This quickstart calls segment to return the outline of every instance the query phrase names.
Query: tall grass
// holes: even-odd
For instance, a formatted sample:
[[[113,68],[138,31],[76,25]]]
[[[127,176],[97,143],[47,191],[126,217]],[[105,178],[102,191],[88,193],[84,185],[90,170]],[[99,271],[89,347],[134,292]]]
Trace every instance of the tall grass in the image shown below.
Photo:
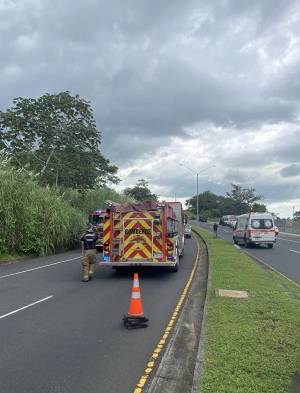
[[[38,185],[27,175],[22,172],[7,167],[0,169],[0,253],[18,252],[18,253],[42,255],[60,249],[72,247],[78,243],[78,237],[84,226],[85,220],[84,214],[80,211],[75,209],[51,188],[44,188]]]
[[[89,212],[96,209],[103,208],[106,200],[112,200],[116,202],[127,202],[129,198],[107,187],[81,191],[70,189],[58,189],[40,186],[29,173],[11,168],[7,164],[0,166],[0,254],[18,253],[44,255],[59,249],[71,248],[78,245],[79,236],[87,222]]]

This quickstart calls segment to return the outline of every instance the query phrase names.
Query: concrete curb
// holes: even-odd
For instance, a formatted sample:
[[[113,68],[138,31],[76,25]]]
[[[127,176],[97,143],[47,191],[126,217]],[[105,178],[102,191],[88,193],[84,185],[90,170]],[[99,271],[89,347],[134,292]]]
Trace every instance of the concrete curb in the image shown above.
[[[207,278],[207,282],[206,295],[203,313],[201,329],[199,344],[196,359],[194,374],[192,388],[191,393],[199,393],[201,388],[200,388],[203,375],[203,370],[205,350],[207,339],[207,321],[208,307],[210,299],[211,279],[211,269],[209,255],[208,247],[206,243],[202,237],[199,233],[195,231],[205,246],[207,258],[208,269]]]
[[[300,393],[300,369],[298,369],[295,373],[293,377],[292,383],[289,392],[292,393]]]
[[[199,254],[198,266],[188,295],[182,309],[164,353],[155,372],[155,374],[149,384],[145,386],[143,393],[188,393],[192,391],[195,365],[196,358],[199,350],[199,343],[201,331],[203,312],[207,290],[207,281],[208,267],[207,263],[201,263],[205,251],[202,247],[202,253]],[[201,249],[199,242],[198,244],[199,249]],[[196,240],[198,243],[198,237],[196,236]]]

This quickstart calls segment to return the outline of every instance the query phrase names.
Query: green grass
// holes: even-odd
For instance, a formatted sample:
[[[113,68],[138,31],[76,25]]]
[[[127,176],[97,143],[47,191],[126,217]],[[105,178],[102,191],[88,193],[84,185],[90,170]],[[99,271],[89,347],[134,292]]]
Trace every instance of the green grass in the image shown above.
[[[0,254],[0,263],[5,262],[14,261],[19,260],[25,258],[25,256],[21,254]]]
[[[23,170],[15,170],[8,165],[0,163],[0,260],[14,259],[15,254],[42,255],[53,253],[59,250],[71,249],[79,246],[79,236],[85,228],[88,220],[88,213],[97,208],[104,208],[105,200],[109,199],[119,202],[128,201],[127,197],[107,187],[103,187],[91,190],[57,189],[53,187],[43,187],[39,185],[34,174],[29,174]]]
[[[211,268],[211,284],[207,318],[207,338],[204,362],[204,369],[201,387],[201,393],[287,393],[293,373],[300,367],[300,288],[276,273],[263,268],[249,257],[221,239],[215,239],[207,230],[197,229],[208,245]],[[215,296],[215,288],[242,290],[247,290],[250,296],[248,300],[243,299],[221,298]]]

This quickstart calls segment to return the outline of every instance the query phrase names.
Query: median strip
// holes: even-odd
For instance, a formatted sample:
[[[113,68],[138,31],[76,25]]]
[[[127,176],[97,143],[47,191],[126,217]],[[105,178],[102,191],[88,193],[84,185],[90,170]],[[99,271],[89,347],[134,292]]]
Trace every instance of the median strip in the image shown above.
[[[206,338],[204,357],[204,364],[197,392],[206,393],[226,393],[230,392],[241,393],[286,393],[289,389],[293,375],[300,365],[300,292],[299,287],[275,272],[263,268],[252,259],[223,240],[214,238],[208,231],[197,227],[196,230],[206,242],[208,248],[210,260],[211,281],[207,311]],[[217,297],[215,292],[217,288],[240,290],[246,290],[249,295],[248,299]]]
[[[28,305],[27,305],[15,310],[1,316],[0,315],[0,319],[3,319],[7,317],[23,310],[33,306],[40,303],[48,300],[52,298],[54,296],[52,295],[47,297],[46,297]]]

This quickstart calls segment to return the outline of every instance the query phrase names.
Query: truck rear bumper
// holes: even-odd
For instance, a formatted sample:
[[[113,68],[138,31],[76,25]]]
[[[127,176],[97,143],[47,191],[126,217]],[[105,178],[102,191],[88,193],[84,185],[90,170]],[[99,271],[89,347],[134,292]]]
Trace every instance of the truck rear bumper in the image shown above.
[[[134,261],[114,262],[110,262],[100,261],[99,266],[121,267],[123,266],[126,267],[150,266],[164,267],[162,266],[170,267],[174,267],[176,264],[176,262],[169,262],[171,261],[166,262],[162,262],[142,261]]]

